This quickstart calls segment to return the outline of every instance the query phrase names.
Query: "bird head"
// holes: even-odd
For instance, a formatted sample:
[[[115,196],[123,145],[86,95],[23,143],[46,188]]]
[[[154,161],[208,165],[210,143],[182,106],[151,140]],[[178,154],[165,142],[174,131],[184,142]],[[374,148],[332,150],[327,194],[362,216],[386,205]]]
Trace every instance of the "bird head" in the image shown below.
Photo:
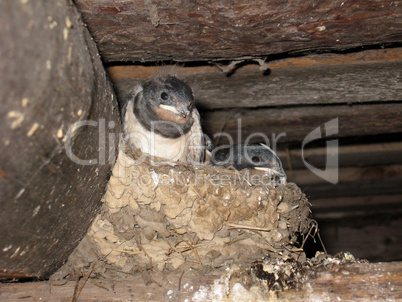
[[[256,145],[252,144],[253,145],[236,145],[226,148],[218,147],[216,152],[212,152],[212,161],[214,165],[227,166],[232,166],[237,170],[250,169],[256,172],[269,173],[276,175],[280,179],[282,183],[286,182],[286,175],[282,167],[282,164],[279,158],[274,151],[267,146],[263,144]]]
[[[245,167],[266,173],[270,173],[275,175],[280,181],[280,183],[286,183],[286,175],[283,169],[281,161],[275,152],[265,144],[260,144],[258,145],[246,145],[242,151],[243,155],[239,157],[241,160],[240,165]]]
[[[168,76],[165,78],[161,78],[147,82],[143,87],[143,96],[146,102],[151,105],[154,112],[161,120],[173,122],[177,124],[184,124],[190,119],[192,111],[195,106],[195,103],[191,88],[187,84],[173,76]]]

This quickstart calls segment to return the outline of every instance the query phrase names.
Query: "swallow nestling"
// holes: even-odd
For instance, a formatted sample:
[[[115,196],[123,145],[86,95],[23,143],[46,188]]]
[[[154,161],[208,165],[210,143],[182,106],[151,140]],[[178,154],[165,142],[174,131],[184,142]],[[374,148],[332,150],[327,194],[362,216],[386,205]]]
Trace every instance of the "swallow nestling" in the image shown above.
[[[282,184],[286,182],[286,175],[282,167],[282,164],[279,158],[273,150],[264,144],[253,144],[251,145],[236,145],[229,147],[217,147],[212,153],[211,160],[213,165],[227,167],[232,166],[237,170],[242,170],[246,168],[259,171],[272,173],[279,179]]]
[[[174,76],[168,75],[168,76],[156,78],[149,81],[143,85],[138,84],[133,87],[125,97],[121,108],[124,136],[126,140],[131,146],[151,155],[167,159],[171,161],[194,162],[204,162],[204,138],[200,123],[200,117],[195,105],[193,94],[191,88],[185,83]]]

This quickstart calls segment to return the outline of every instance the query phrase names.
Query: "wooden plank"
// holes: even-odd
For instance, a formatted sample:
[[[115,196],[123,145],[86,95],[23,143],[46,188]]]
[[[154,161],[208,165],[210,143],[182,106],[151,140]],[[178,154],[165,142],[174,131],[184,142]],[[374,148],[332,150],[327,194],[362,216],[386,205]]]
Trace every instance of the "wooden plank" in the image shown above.
[[[390,194],[400,194],[402,190],[401,189],[402,180],[399,178],[390,178],[392,179],[378,180],[363,180],[351,182],[340,182],[335,185],[329,182],[325,183],[309,185],[300,185],[300,187],[309,199],[312,203],[314,199],[333,198],[348,197],[380,195],[385,193]],[[383,212],[390,212],[389,209],[383,208]]]
[[[397,2],[380,0],[358,1],[327,0],[316,2],[289,3],[278,1],[250,0],[238,2],[223,0],[216,2],[191,0],[184,2],[177,2],[156,0],[152,1],[79,0],[75,1],[97,44],[104,61],[158,61],[167,60],[184,61],[227,60],[260,57],[279,53],[295,51],[307,51],[315,49],[348,49],[356,46],[401,41],[401,10]]]
[[[238,71],[229,77],[218,71],[206,73],[207,67],[193,68],[177,70],[180,76],[193,88],[197,102],[197,107],[204,110],[235,108],[249,108],[300,105],[315,104],[325,105],[332,104],[343,104],[394,101],[400,100],[402,89],[401,74],[402,66],[402,50],[399,49],[401,60],[386,62],[379,62],[344,64],[315,65],[290,68],[273,68],[268,76],[257,68],[245,68]],[[114,83],[118,95],[121,99],[135,83],[145,75],[149,75],[150,71],[140,67],[139,70],[129,70],[127,74],[116,69],[112,70],[112,74],[115,78]],[[157,73],[159,69],[153,68],[153,72]],[[134,71],[139,73],[136,79]],[[117,72],[122,72],[122,75],[116,75]],[[132,78],[120,79],[124,76]],[[194,69],[201,71],[196,74]]]
[[[328,253],[333,254],[342,251],[350,251],[355,257],[367,259],[371,261],[393,261],[402,259],[402,194],[391,194],[386,190],[381,190],[379,195],[367,194],[369,195],[350,197],[333,197],[336,186],[326,196],[320,199],[313,198],[309,199],[312,205],[312,216],[318,223],[321,238]],[[318,248],[322,250],[320,243],[309,240],[306,246],[307,251],[312,251],[312,256]]]
[[[320,235],[324,243],[326,250],[330,253],[337,253],[341,251],[349,251],[356,257],[373,261],[389,261],[402,260],[402,221],[399,211],[399,217],[397,213],[393,216],[383,216],[379,213],[376,215],[359,217],[357,216],[345,216],[343,219],[334,215],[330,216],[317,218],[319,223]]]
[[[352,166],[362,166],[383,165],[402,164],[402,142],[390,142],[386,143],[378,143],[355,145],[340,145],[338,149],[339,163],[339,167]],[[307,148],[302,152],[301,147],[299,148],[283,150],[277,150],[277,153],[281,160],[285,170],[289,173],[293,170],[304,169],[306,168],[305,161],[314,166],[321,169],[324,169],[326,164],[326,158],[328,150],[325,148]],[[296,181],[300,181],[299,179],[295,180]]]
[[[285,291],[279,295],[279,301],[304,301],[308,302],[323,301],[400,301],[402,298],[402,275],[401,271],[402,267],[400,262],[385,263],[353,264],[345,267],[334,273],[329,270],[325,270],[317,274],[315,278],[308,280],[308,284],[312,285],[310,289],[306,288],[300,291],[296,290]]]
[[[348,197],[341,197],[339,198],[327,196],[328,198],[317,199],[309,200],[312,205],[313,214],[324,213],[324,212],[328,214],[325,218],[324,215],[320,216],[321,219],[331,218],[331,214],[329,210],[335,211],[346,210],[343,212],[347,212],[347,208],[352,209],[356,209],[364,207],[377,207],[379,208],[385,205],[396,208],[398,207],[402,208],[402,194],[387,194],[387,192],[383,192],[383,194],[375,195],[364,196]],[[332,218],[340,218],[334,215]]]
[[[402,190],[402,165],[388,165],[384,166],[373,165],[369,166],[341,167],[337,168],[339,176],[339,183],[349,183],[359,181],[370,183],[371,182],[380,182],[389,181],[392,179],[401,181],[401,192]],[[288,176],[289,181],[294,182],[301,186],[308,186],[327,183],[327,181],[318,176],[306,168],[307,169],[291,170],[285,170]],[[318,168],[324,170],[326,166]]]
[[[312,269],[307,273],[308,277],[301,289],[279,292],[276,301],[302,300],[307,301],[336,301],[340,299],[350,301],[396,301],[402,298],[402,263],[397,261],[392,263],[364,263],[346,264],[334,269]],[[146,286],[140,275],[133,275],[123,279],[107,280],[89,280],[85,285],[77,301],[165,301],[200,301],[201,292],[207,293],[212,292],[213,285],[220,283],[219,276],[210,274],[197,274],[189,272],[184,275],[180,284],[178,281],[180,276],[172,274],[166,276],[170,280],[175,280],[169,284],[164,283],[160,286],[153,284]],[[34,301],[42,300],[49,301],[71,301],[76,283],[72,280],[65,283],[45,281],[44,282],[0,284],[0,298],[4,301],[19,301],[23,300]],[[217,287],[215,301],[228,301],[226,286]],[[232,293],[236,278],[229,285]]]
[[[353,192],[344,194],[347,196],[340,197],[336,196],[333,191],[329,191],[327,196],[319,198],[310,198],[309,200],[312,205],[312,213],[313,218],[320,222],[329,220],[343,224],[339,221],[349,219],[353,221],[359,218],[368,220],[372,217],[386,217],[390,218],[402,215],[402,195],[399,187],[399,193],[388,192],[383,190],[372,194],[365,194],[353,196]],[[334,197],[328,197],[331,195],[335,195]]]
[[[293,107],[279,109],[277,108],[261,108],[254,110],[245,110],[237,109],[208,111],[202,113],[203,124],[203,128],[206,133],[211,136],[221,133],[226,133],[232,138],[234,142],[245,142],[249,137],[249,143],[256,142],[264,142],[264,136],[257,136],[256,132],[266,136],[270,140],[269,145],[272,146],[272,134],[278,137],[282,133],[285,135],[277,139],[277,143],[302,142],[306,135],[318,127],[323,127],[325,123],[333,119],[338,118],[339,126],[338,134],[330,137],[333,138],[340,137],[365,136],[389,133],[397,133],[401,131],[402,127],[402,104],[398,102],[389,104],[322,106]],[[221,143],[227,143],[227,142],[221,139]],[[216,137],[215,143],[219,140]]]
[[[261,71],[249,71],[239,72],[230,77],[221,74],[211,75],[198,75],[184,79],[192,86],[199,87],[196,95],[199,107],[203,109],[246,108],[316,104],[325,105],[339,103],[361,103],[400,100],[402,89],[401,77],[402,73],[402,60],[391,62],[332,65],[327,65],[307,67],[272,69],[269,75],[265,76]]]
[[[326,53],[318,55],[307,55],[300,57],[293,57],[282,59],[276,59],[266,60],[265,64],[270,69],[291,68],[304,67],[352,64],[359,63],[390,62],[402,60],[402,48],[387,48],[385,49],[375,49],[355,52],[342,54]],[[112,81],[127,79],[140,79],[149,78],[169,66],[156,66],[140,64],[128,65],[117,65],[109,66],[106,69]],[[179,76],[186,76],[196,74],[213,73],[222,72],[222,70],[212,63],[199,66],[193,66],[190,64],[183,63],[174,67]],[[261,66],[256,62],[248,61],[249,64],[240,64],[235,66],[237,71],[248,70],[260,70]]]
[[[288,181],[297,183],[306,194],[313,206],[313,212],[317,214],[315,207],[321,208],[327,213],[332,212],[339,212],[340,208],[348,207],[370,206],[369,212],[377,211],[390,212],[388,208],[382,206],[388,204],[392,198],[392,203],[402,203],[402,195],[383,195],[387,194],[402,194],[402,142],[344,146],[340,146],[338,150],[339,160],[339,184],[333,185],[321,178],[308,169],[303,161],[301,149],[292,149],[287,152],[283,151],[278,152],[288,177]],[[325,170],[327,148],[309,148],[304,151],[304,158],[306,162],[321,170]],[[352,215],[351,211],[345,210],[348,215]],[[359,208],[359,212],[365,209]],[[371,203],[371,199],[376,200]]]
[[[339,207],[342,208],[348,204],[348,199],[341,203],[342,198],[347,198],[359,196],[364,199],[368,199],[377,195],[392,194],[402,194],[402,165],[391,165],[383,166],[373,165],[371,166],[340,167],[337,171],[339,179],[335,185],[317,175],[307,168],[298,170],[287,171],[288,180],[297,184],[307,196],[314,208],[316,200],[327,200],[332,205],[331,199],[339,201]],[[362,207],[358,208],[358,212],[367,211],[367,216],[374,211],[380,211],[384,213],[391,213],[392,209],[384,207],[387,202],[385,197],[382,204],[377,204],[376,208],[366,202],[367,210]],[[325,209],[326,212],[339,211],[335,205],[334,207]],[[398,201],[402,211],[402,197]]]

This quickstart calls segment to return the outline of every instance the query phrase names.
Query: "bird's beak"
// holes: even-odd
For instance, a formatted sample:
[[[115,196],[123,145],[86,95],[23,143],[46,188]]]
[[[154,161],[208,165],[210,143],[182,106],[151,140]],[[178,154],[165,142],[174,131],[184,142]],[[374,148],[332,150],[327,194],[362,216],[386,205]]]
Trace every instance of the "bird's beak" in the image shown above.
[[[173,106],[161,104],[160,106],[161,108],[172,112],[177,115],[179,115],[183,117],[187,117],[190,113],[190,110],[186,107],[181,107],[177,108]]]
[[[258,170],[260,170],[266,172],[270,172],[277,176],[279,179],[280,184],[285,184],[287,180],[287,177],[283,170],[281,171],[277,171],[277,170],[264,167],[253,167],[253,169]]]
[[[278,170],[270,168],[264,167],[253,167],[254,170],[258,170],[266,172],[270,172],[275,174],[279,176],[283,176],[286,177],[286,175],[284,171],[282,169]]]
[[[180,114],[183,118],[187,117],[190,113],[190,111],[188,107],[180,107],[178,111],[180,112]]]
[[[252,169],[259,170],[267,172],[272,171],[272,169],[264,167],[253,167],[254,168]]]
[[[272,172],[277,175],[282,176],[280,175],[285,175],[285,173],[282,169],[278,170],[270,168],[264,167],[253,167],[253,169],[262,171],[267,172]]]
[[[162,104],[160,106],[161,108],[172,112],[176,114],[180,114],[180,113],[177,109],[176,107]]]

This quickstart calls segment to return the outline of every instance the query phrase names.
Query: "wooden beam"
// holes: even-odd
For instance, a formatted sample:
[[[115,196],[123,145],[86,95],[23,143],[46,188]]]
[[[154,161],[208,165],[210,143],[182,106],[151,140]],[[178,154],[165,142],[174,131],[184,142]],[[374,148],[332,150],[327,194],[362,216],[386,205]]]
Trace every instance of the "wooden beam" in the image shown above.
[[[386,143],[378,143],[354,145],[340,145],[338,149],[339,163],[339,167],[363,166],[402,164],[402,142],[390,142]],[[305,161],[318,168],[324,169],[326,164],[326,158],[328,150],[325,148],[307,148],[302,152],[301,148],[295,148],[297,149],[278,150],[277,153],[281,160],[285,170],[290,171],[302,169],[306,169]]]
[[[359,196],[368,202],[365,204],[370,206],[367,210],[362,207],[357,210],[361,213],[363,211],[371,212],[375,211],[392,212],[389,208],[384,208],[383,205],[387,204],[387,198],[382,199],[382,204],[378,204],[375,210],[374,205],[369,203],[370,198],[378,195],[381,196],[385,194],[402,194],[402,165],[393,165],[381,166],[374,165],[370,166],[340,167],[332,172],[337,173],[339,178],[336,184],[331,183],[317,175],[307,168],[298,170],[286,171],[288,177],[288,181],[296,183],[307,196],[313,207],[316,205],[316,200],[328,200],[328,203],[333,205],[333,200],[339,201],[339,207],[343,209],[343,207],[349,204],[350,198]],[[338,210],[336,206],[333,207],[329,206],[324,211],[329,212]],[[402,199],[399,199],[399,204],[402,213]],[[350,203],[350,206],[358,206]],[[378,201],[382,198],[377,197]],[[324,170],[324,167],[320,169]]]
[[[366,198],[377,195],[390,194],[402,194],[402,179],[400,175],[390,176],[382,176],[385,168],[372,166],[371,167],[343,169],[339,169],[339,173],[340,181],[335,185],[320,178],[308,170],[300,170],[296,180],[293,173],[289,173],[289,180],[298,184],[309,200],[313,204],[316,199],[334,199],[346,197],[353,197],[360,196]],[[366,173],[373,173],[368,178]],[[363,176],[361,179],[358,179],[359,174]],[[349,177],[356,180],[347,180]],[[391,212],[387,209],[382,209],[387,212]],[[304,174],[307,179],[302,179]],[[305,183],[311,181],[316,183]],[[351,174],[347,175],[349,171]]]
[[[278,143],[299,142],[303,141],[306,135],[318,127],[324,127],[325,123],[333,119],[338,118],[339,127],[337,135],[332,136],[330,138],[375,135],[389,133],[398,133],[402,127],[402,104],[397,102],[390,104],[355,105],[351,106],[346,105],[332,106],[320,106],[292,107],[279,109],[277,108],[261,108],[254,110],[244,110],[238,109],[207,111],[202,114],[204,131],[209,135],[216,135],[219,133],[226,133],[235,141],[245,142],[249,137],[249,143],[258,142],[263,142],[262,136],[257,136],[256,133],[260,133],[268,137],[272,142],[271,138],[274,133],[278,137],[282,132],[285,136],[280,137],[277,141]],[[226,142],[221,140],[221,144]]]
[[[185,2],[177,2],[156,0],[150,1],[76,0],[75,2],[97,43],[104,61],[151,61],[172,60],[179,61],[232,60],[265,57],[271,54],[296,51],[307,51],[317,49],[346,49],[358,46],[401,41],[401,11],[397,2],[380,0],[358,1],[327,0],[316,2],[289,3],[278,1],[250,0],[238,2],[223,0],[216,2],[191,0]]]
[[[278,59],[266,60],[265,63],[270,70],[275,69],[290,68],[337,65],[365,63],[392,62],[402,60],[402,48],[387,48],[385,49],[376,49],[340,54],[325,53],[318,55],[307,55],[299,57],[293,57],[282,59]],[[128,65],[119,65],[118,64],[106,67],[112,81],[127,79],[142,79],[151,77],[167,67],[167,66],[151,66],[142,64]],[[191,64],[182,63],[182,64],[175,66],[175,70],[180,76],[184,76],[207,73],[220,73],[223,71],[216,65],[211,63],[198,66],[191,66]],[[255,64],[242,64],[236,65],[236,71],[253,70],[260,70],[261,66],[255,62]]]
[[[268,76],[255,65],[250,64],[238,69],[234,74],[228,77],[216,67],[209,66],[195,67],[186,67],[177,69],[178,75],[190,85],[194,90],[198,108],[205,110],[233,108],[249,108],[317,104],[343,104],[393,101],[400,100],[402,85],[400,79],[402,64],[402,47],[391,51],[373,51],[350,55],[326,55],[284,60],[279,62],[273,61],[268,65],[272,67]],[[108,68],[118,95],[121,99],[136,82],[143,82],[147,78],[159,72],[160,68],[156,67],[132,66],[118,66]]]
[[[346,265],[335,273],[330,270],[326,269],[307,281],[311,285],[311,289],[305,288],[300,291],[296,290],[285,291],[279,294],[279,301],[303,301],[307,302],[322,301],[396,301],[402,298],[402,271],[396,272],[402,268],[400,261],[389,263],[376,263],[356,264]],[[383,280],[390,283],[383,283]]]
[[[356,257],[370,260],[371,261],[393,261],[402,259],[402,225],[401,212],[397,213],[393,216],[392,215],[382,216],[380,211],[375,215],[354,216],[346,215],[342,216],[340,212],[335,213],[331,216],[330,211],[326,217],[322,212],[317,218],[319,224],[320,234],[326,249],[330,253],[337,253],[341,251],[349,251]]]
[[[307,279],[298,290],[286,290],[282,292],[278,292],[276,301],[336,301],[340,299],[344,301],[366,301],[370,300],[381,301],[396,301],[402,298],[402,262],[394,262],[392,263],[359,263],[345,264],[340,266],[335,264],[327,269],[316,267],[306,271]],[[130,275],[123,279],[111,280],[98,279],[88,280],[79,296],[79,301],[125,301],[129,300],[142,301],[163,301],[170,298],[176,301],[202,301],[195,298],[204,292],[204,302],[212,291],[214,284],[223,284],[215,289],[215,301],[223,301],[230,300],[230,294],[233,298],[234,286],[237,283],[241,284],[241,279],[232,278],[228,283],[232,290],[226,291],[227,287],[217,274],[195,274],[190,271],[183,275],[182,281],[178,282],[180,276],[176,274],[170,274],[165,277],[174,282],[160,286],[153,283],[147,287],[140,275]],[[44,300],[71,301],[76,283],[75,281],[56,282],[44,281],[44,282],[0,284],[0,298],[5,301],[24,300]],[[254,294],[250,291],[250,298]]]
[[[402,64],[402,60],[392,62],[326,65],[307,67],[272,69],[269,75],[264,75],[262,71],[258,70],[239,72],[230,77],[220,74],[201,74],[184,78],[191,86],[199,87],[196,91],[198,106],[204,109],[247,108],[317,104],[325,105],[338,103],[361,103],[400,100],[402,85],[400,79]]]
[[[307,148],[304,152],[304,163],[301,149],[292,149],[287,152],[283,151],[278,152],[285,170],[290,181],[298,184],[307,195],[313,207],[313,213],[317,215],[317,209],[326,215],[332,212],[345,212],[349,215],[354,215],[348,207],[352,207],[360,213],[364,210],[363,206],[368,206],[367,211],[390,211],[382,206],[390,203],[394,204],[399,203],[402,207],[402,196],[389,194],[402,194],[402,142],[341,146],[338,150],[339,164],[338,174],[339,182],[334,185],[321,178],[307,168],[306,162],[321,170],[325,169],[327,148]]]
[[[313,214],[317,216],[321,219],[339,219],[348,215],[338,216],[335,212],[339,212],[343,211],[345,214],[349,210],[363,209],[364,207],[371,208],[380,208],[384,206],[388,206],[392,207],[396,209],[400,208],[402,211],[402,194],[387,194],[387,192],[381,192],[384,194],[364,196],[348,197],[341,197],[339,198],[327,196],[329,198],[325,198],[309,200],[312,205]],[[335,214],[332,216],[330,215]]]
[[[399,179],[402,185],[402,165],[392,165],[382,166],[373,165],[369,166],[341,167],[337,168],[339,175],[339,183],[349,183],[357,181],[372,182],[383,182],[387,180],[395,179]],[[287,171],[288,176],[289,180],[298,184],[302,186],[308,186],[327,183],[327,181],[321,178],[306,168],[304,169]],[[326,166],[318,168],[324,170]],[[402,186],[400,187],[401,191],[402,191]]]
[[[313,204],[315,199],[351,197],[361,196],[364,197],[368,197],[376,195],[389,194],[401,194],[401,179],[389,179],[391,180],[373,181],[366,181],[344,182],[338,183],[335,185],[330,183],[326,183],[314,185],[300,185],[300,187],[306,195]],[[385,213],[392,213],[392,209],[386,209],[384,208],[380,210]],[[369,215],[373,213],[365,213]]]

